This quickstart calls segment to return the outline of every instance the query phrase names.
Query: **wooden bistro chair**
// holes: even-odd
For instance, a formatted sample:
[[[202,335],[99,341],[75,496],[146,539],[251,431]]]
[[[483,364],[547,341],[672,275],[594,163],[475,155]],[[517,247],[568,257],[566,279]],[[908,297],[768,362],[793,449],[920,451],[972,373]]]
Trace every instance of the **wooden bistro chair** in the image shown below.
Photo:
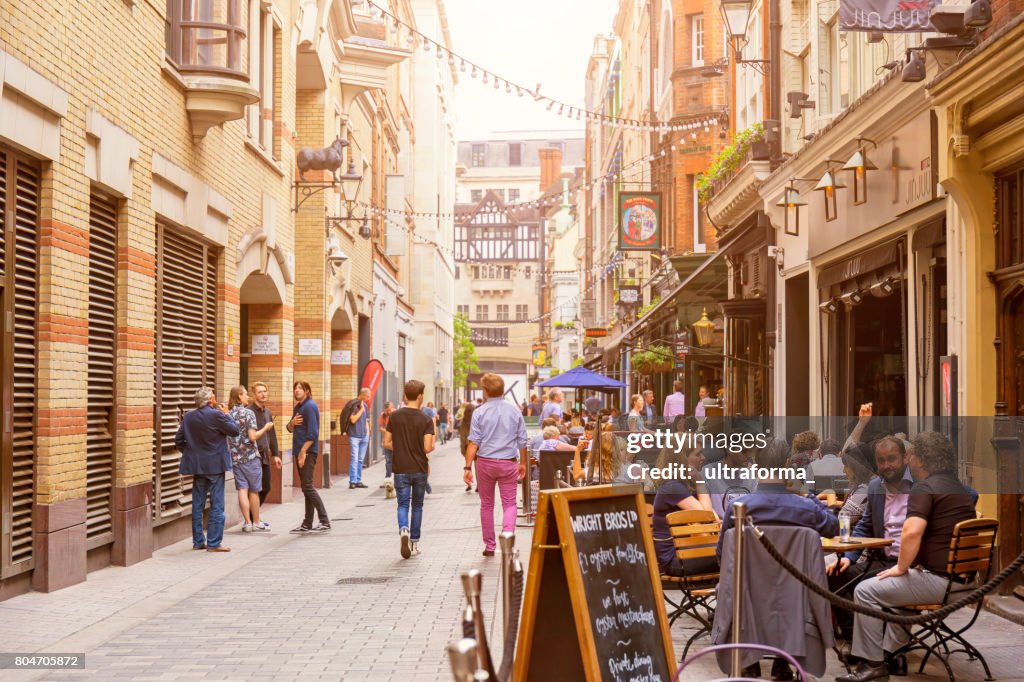
[[[669,616],[670,627],[681,615],[688,615],[701,626],[687,641],[681,658],[686,659],[689,648],[698,637],[711,631],[714,615],[713,601],[719,576],[717,572],[695,575],[672,576],[661,574],[662,584],[666,600],[673,608]],[[721,524],[709,510],[681,510],[668,514],[666,518],[677,557],[681,560],[715,556]],[[679,595],[676,600],[671,595]]]
[[[947,572],[950,576],[942,601],[934,604],[913,605],[899,608],[920,612],[934,611],[956,601],[970,590],[967,586],[985,582],[990,577],[999,523],[996,519],[979,518],[960,522],[955,526],[950,545]],[[980,660],[986,674],[985,680],[993,680],[988,664],[979,650],[964,638],[964,633],[973,626],[979,615],[982,607],[982,599],[966,609],[974,609],[968,622],[954,630],[943,620],[930,622],[912,631],[908,630],[911,641],[892,655],[903,658],[909,651],[920,650],[925,652],[918,671],[922,673],[930,656],[935,655],[945,667],[950,682],[954,682],[955,676],[948,662],[949,657],[955,653],[966,653],[969,660]]]

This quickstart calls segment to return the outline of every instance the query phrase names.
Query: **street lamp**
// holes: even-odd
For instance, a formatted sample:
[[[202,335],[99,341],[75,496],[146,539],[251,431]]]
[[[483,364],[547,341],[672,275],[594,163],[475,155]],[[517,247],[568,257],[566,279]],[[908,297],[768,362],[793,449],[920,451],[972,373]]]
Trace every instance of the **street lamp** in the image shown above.
[[[835,172],[830,165],[828,166],[825,173],[819,181],[814,189],[817,191],[822,191],[824,195],[825,221],[830,222],[836,219],[838,214],[836,190],[847,188],[835,177]]]
[[[854,205],[866,203],[868,190],[866,178],[866,171],[878,169],[867,156],[865,143],[870,143],[874,149],[876,143],[866,138],[858,138],[858,148],[848,162],[843,166],[842,170],[853,171]]]
[[[749,22],[753,4],[753,0],[721,0],[721,9],[730,38],[737,42],[741,41],[746,42],[746,30]]]
[[[784,208],[784,233],[791,236],[799,236],[800,221],[799,220],[800,214],[799,210],[801,206],[806,206],[807,202],[802,199],[799,192],[791,180],[784,190],[783,194],[776,206]],[[789,217],[789,209],[794,209],[795,218],[791,229]]]
[[[692,325],[694,329],[696,337],[696,342],[699,347],[706,347],[710,345],[715,328],[715,324],[708,317],[706,309],[704,307],[700,319]]]

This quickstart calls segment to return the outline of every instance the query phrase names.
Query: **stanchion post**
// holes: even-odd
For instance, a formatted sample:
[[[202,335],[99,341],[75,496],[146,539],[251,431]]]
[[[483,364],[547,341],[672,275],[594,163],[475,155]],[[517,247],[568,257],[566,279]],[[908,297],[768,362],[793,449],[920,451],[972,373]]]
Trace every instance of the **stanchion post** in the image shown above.
[[[499,547],[501,552],[500,577],[501,581],[503,636],[507,636],[510,625],[510,612],[512,581],[512,563],[514,556],[515,533],[510,532],[502,532],[498,538]]]
[[[733,580],[732,629],[732,638],[733,644],[740,645],[741,631],[742,571],[742,541],[747,509],[745,503],[737,502],[733,504],[734,518],[733,528],[734,535]],[[733,649],[731,656],[732,660],[731,673],[733,677],[739,677],[741,669],[740,661],[741,651],[738,646]]]
[[[475,639],[465,638],[451,644],[447,648],[450,664],[455,682],[474,682],[478,659],[476,650],[477,646]]]

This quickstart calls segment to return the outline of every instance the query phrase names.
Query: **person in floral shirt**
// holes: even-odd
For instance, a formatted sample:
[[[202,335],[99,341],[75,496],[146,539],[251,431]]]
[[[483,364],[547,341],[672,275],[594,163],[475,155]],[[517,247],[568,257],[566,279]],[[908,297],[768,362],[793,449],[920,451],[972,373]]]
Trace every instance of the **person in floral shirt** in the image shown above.
[[[275,425],[269,420],[263,428],[257,430],[256,415],[248,408],[249,398],[245,386],[236,386],[230,390],[229,407],[229,416],[235,420],[239,427],[239,436],[228,437],[228,444],[243,523],[243,532],[264,531],[269,529],[269,525],[259,519],[259,494],[262,487],[262,461],[258,453],[257,441]]]

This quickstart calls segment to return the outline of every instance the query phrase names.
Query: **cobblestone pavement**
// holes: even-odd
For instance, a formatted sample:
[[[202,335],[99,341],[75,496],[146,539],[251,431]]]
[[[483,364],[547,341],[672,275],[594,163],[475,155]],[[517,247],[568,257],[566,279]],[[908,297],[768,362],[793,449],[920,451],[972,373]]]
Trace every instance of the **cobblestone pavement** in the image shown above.
[[[495,617],[498,560],[481,557],[477,496],[464,491],[457,447],[453,442],[439,449],[432,466],[433,494],[426,497],[422,555],[406,561],[399,556],[394,504],[376,487],[384,473],[381,465],[367,470],[368,490],[349,490],[343,484],[322,493],[335,528],[328,534],[299,538],[287,532],[301,516],[301,496],[289,504],[267,508],[272,533],[243,535],[237,526],[227,532],[225,543],[234,551],[220,555],[192,551],[187,540],[158,551],[151,560],[129,568],[113,567],[90,573],[87,582],[52,594],[30,593],[0,603],[0,633],[5,651],[86,652],[87,670],[22,672],[2,675],[4,680],[132,679],[139,680],[249,679],[410,680],[451,680],[443,647],[461,635],[460,613],[464,602],[458,575],[474,567],[484,572],[485,606],[489,622]],[[1023,679],[1020,657],[1024,628],[984,613],[969,638],[985,652],[997,680]],[[704,680],[722,676],[708,656],[684,672],[683,680]],[[957,680],[982,680],[981,668],[957,657]],[[692,629],[684,616],[672,629],[679,654]],[[929,664],[928,676],[908,676],[907,680],[943,679],[940,666]],[[529,529],[519,529],[517,544],[527,555]],[[826,679],[844,672],[833,658]],[[498,629],[491,629],[496,658]],[[702,637],[695,650],[708,644]]]

